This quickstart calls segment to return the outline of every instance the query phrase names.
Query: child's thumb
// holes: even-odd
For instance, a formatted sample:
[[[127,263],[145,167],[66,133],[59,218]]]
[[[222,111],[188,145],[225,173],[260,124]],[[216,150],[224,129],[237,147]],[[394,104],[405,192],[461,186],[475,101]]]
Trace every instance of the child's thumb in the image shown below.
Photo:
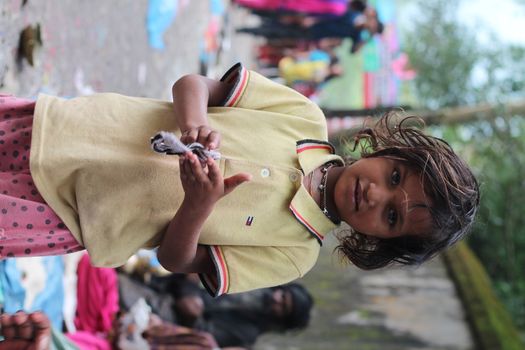
[[[249,181],[252,179],[252,175],[247,173],[239,173],[228,178],[224,179],[224,194],[226,195],[233,191],[236,187],[247,181]]]

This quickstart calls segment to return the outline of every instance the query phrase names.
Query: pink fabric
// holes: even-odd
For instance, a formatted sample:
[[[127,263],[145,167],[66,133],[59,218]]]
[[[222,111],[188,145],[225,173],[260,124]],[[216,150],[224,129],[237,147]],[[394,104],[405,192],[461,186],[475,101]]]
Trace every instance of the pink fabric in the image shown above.
[[[100,337],[89,332],[81,331],[73,333],[67,333],[66,336],[82,350],[112,350],[111,344],[107,340]]]
[[[57,255],[74,252],[84,249],[74,238],[60,219],[45,202],[38,192],[33,182],[29,168],[29,161],[33,116],[35,102],[6,95],[0,95],[0,260],[6,257],[11,257]]]
[[[239,5],[258,10],[266,10],[270,11],[283,10],[312,14],[341,15],[347,10],[347,0],[303,0],[299,1],[295,0],[235,0]]]
[[[92,267],[90,263],[89,257],[86,253],[80,260],[77,270],[77,311],[75,319],[75,325],[78,331],[84,331],[96,334],[101,333],[105,335],[112,329],[115,316],[119,308],[118,281],[116,271],[111,268],[100,268]]]

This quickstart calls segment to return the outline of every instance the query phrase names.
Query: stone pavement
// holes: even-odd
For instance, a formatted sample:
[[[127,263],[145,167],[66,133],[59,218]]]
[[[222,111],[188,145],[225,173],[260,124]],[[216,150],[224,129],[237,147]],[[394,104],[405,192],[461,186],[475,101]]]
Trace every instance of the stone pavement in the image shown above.
[[[1,0],[0,5],[0,92],[10,93],[23,97],[34,97],[40,92],[64,96],[75,96],[104,91],[112,91],[131,95],[171,99],[171,84],[184,74],[199,72],[199,59],[206,43],[205,32],[213,29],[212,16],[208,0],[174,0],[178,5],[173,19],[163,34],[165,49],[151,48],[147,28],[148,1],[106,0],[48,0],[44,1],[28,0],[24,6],[24,0]],[[30,66],[26,59],[17,59],[17,49],[20,33],[24,27],[40,24],[43,45],[34,51],[35,66]],[[240,46],[232,45],[231,39],[226,41],[219,61],[215,60],[211,71],[217,75],[222,74],[219,70],[239,60],[250,62],[250,48],[241,37]],[[243,17],[243,12],[238,11],[227,17],[236,20]]]
[[[2,49],[4,62],[3,85],[2,90],[22,96],[33,97],[40,91],[63,96],[85,95],[97,91],[111,91],[144,96],[167,97],[171,82],[183,73],[197,70],[199,44],[206,21],[207,8],[205,2],[197,1],[190,3],[185,11],[191,12],[194,16],[177,16],[178,25],[172,26],[166,33],[166,49],[162,51],[149,49],[145,21],[148,1],[129,1],[123,0],[109,1],[28,1],[24,7],[21,0],[2,0]],[[31,67],[26,60],[14,60],[19,34],[23,26],[41,24],[43,46],[35,52],[35,66]]]
[[[2,0],[0,4],[0,92],[33,98],[40,92],[66,96],[78,96],[100,91],[111,91],[138,96],[171,99],[171,84],[184,73],[199,73],[203,47],[207,44],[205,33],[213,28],[214,19],[207,0],[179,1],[175,17],[164,33],[165,50],[158,50],[150,46],[146,28],[147,0],[52,0],[40,1]],[[460,350],[475,348],[453,285],[440,259],[415,270],[388,269],[376,272],[363,272],[351,267],[342,268],[333,253],[334,241],[328,239],[318,264],[302,281],[310,288],[316,299],[316,306],[310,327],[307,331],[295,334],[264,336],[257,344],[256,349],[335,349],[419,349]],[[226,15],[217,20],[224,25],[225,39],[217,42],[220,48],[218,56],[208,56],[208,75],[217,77],[234,62],[243,61],[249,68],[257,68],[253,55],[255,39],[245,35],[236,35],[233,27],[243,24],[253,24],[257,19],[236,8],[229,7]],[[30,66],[25,59],[16,59],[20,32],[25,26],[40,24],[43,46],[34,51],[35,66]]]
[[[441,259],[436,259],[416,269],[389,268],[376,271],[361,271],[354,267],[342,265],[337,254],[333,252],[337,242],[330,235],[325,241],[318,263],[301,281],[315,296],[316,306],[308,331],[280,336],[273,335],[261,337],[256,350],[318,350],[322,349],[343,350],[459,350],[475,349],[472,337],[466,322],[463,308]]]

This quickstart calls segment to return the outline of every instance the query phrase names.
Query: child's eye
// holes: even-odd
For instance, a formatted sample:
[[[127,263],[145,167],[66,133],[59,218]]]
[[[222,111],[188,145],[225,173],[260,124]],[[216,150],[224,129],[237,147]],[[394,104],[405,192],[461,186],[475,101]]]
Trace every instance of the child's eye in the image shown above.
[[[396,209],[389,209],[388,212],[388,223],[392,228],[397,222],[397,220],[398,216],[396,211],[394,210]]]
[[[394,185],[398,185],[400,183],[401,177],[401,176],[398,170],[396,169],[394,169],[391,175],[391,184]]]

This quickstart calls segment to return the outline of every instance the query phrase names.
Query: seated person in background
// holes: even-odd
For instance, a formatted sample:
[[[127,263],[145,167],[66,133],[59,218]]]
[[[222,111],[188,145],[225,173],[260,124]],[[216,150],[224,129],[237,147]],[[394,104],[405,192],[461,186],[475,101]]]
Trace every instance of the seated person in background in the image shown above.
[[[5,338],[0,343],[0,350],[55,350],[104,349],[107,347],[89,346],[85,347],[75,345],[62,334],[53,329],[47,316],[41,312],[27,313],[20,311],[14,314],[0,314],[1,335]],[[210,350],[218,348],[218,344],[209,333],[197,331],[158,321],[152,322],[143,334],[146,347],[159,350]],[[243,350],[244,348],[223,347],[222,350]],[[113,349],[126,350],[128,348],[119,348],[116,344]]]
[[[313,299],[303,286],[294,283],[281,286],[256,290],[248,293],[227,295],[216,300],[203,293],[204,309],[202,315],[194,322],[194,327],[212,333],[221,346],[244,346],[249,347],[255,343],[257,337],[267,332],[277,332],[282,333],[292,330],[304,329],[308,325]],[[179,303],[179,308],[185,304]]]
[[[265,288],[253,291],[213,298],[192,279],[191,275],[180,275],[176,274],[164,277],[155,277],[146,285],[123,274],[119,274],[119,281],[122,307],[125,309],[134,303],[138,298],[143,297],[152,307],[152,311],[162,317],[180,325],[208,332],[215,338],[220,347],[233,346],[251,347],[259,335],[268,332],[285,332],[290,330],[307,328],[313,303],[312,297],[303,286],[293,283],[271,288]],[[171,302],[171,307],[165,307]]]

